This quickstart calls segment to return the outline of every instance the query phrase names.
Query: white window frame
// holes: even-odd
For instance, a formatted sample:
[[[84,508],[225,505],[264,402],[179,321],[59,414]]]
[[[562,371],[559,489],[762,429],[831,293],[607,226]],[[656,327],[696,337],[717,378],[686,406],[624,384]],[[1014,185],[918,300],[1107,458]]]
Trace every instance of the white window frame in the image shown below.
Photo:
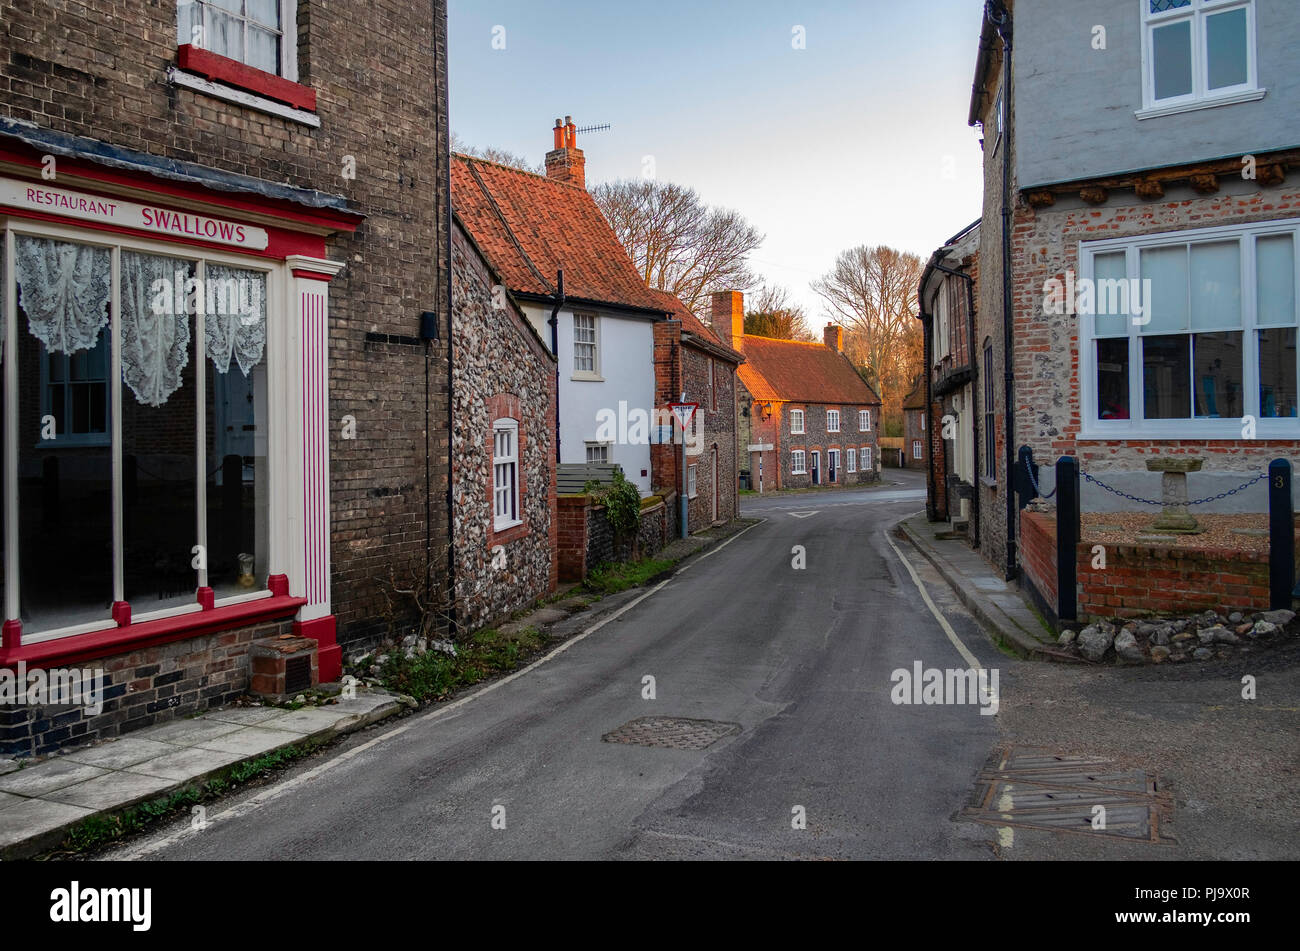
[[[255,20],[257,26],[271,32],[278,32],[278,49],[279,71],[272,74],[293,82],[298,81],[296,23],[296,10],[297,0],[278,0],[279,22],[278,30],[272,31],[269,25]],[[229,11],[210,0],[192,0],[198,6],[204,32],[208,28],[204,8],[217,7],[223,13],[244,24],[244,37],[243,48],[247,51],[247,24],[249,20],[246,13]],[[235,60],[253,69],[268,72],[243,60]],[[178,26],[181,13],[181,0],[177,0],[177,14]],[[204,49],[210,49],[206,43],[195,44]]]
[[[717,411],[716,379],[715,374],[715,362],[711,357],[707,359],[708,367],[708,384],[710,396],[710,411]]]
[[[572,323],[572,380],[603,381],[601,374],[601,321],[599,315],[592,313],[574,313]],[[593,341],[582,341],[580,345],[592,347],[592,362],[593,366],[592,370],[579,369],[578,364],[578,324],[578,320],[591,320],[593,332]]]
[[[806,433],[805,412],[803,409],[798,409],[790,408],[790,431],[792,435],[797,434],[801,435]],[[798,424],[796,429],[796,417]]]
[[[688,466],[688,498],[693,499],[697,497],[697,465],[693,464]]]
[[[861,462],[860,467],[861,471],[866,472],[872,471],[873,465],[873,454],[872,447],[862,447],[860,451],[861,455]]]
[[[859,410],[859,432],[871,432],[871,411],[868,409]]]
[[[1097,255],[1125,251],[1127,258],[1127,273],[1130,280],[1139,276],[1141,250],[1184,244],[1192,245],[1239,239],[1241,252],[1241,310],[1243,412],[1255,417],[1257,439],[1300,439],[1300,417],[1261,418],[1259,411],[1259,349],[1257,317],[1257,280],[1255,244],[1260,237],[1291,234],[1296,255],[1300,259],[1300,217],[1241,225],[1149,234],[1129,238],[1079,242],[1080,276],[1090,282],[1094,276],[1094,261]],[[1081,439],[1242,439],[1242,425],[1239,418],[1144,419],[1143,397],[1142,328],[1129,321],[1126,330],[1129,343],[1129,420],[1103,420],[1098,418],[1095,317],[1078,317]],[[1295,263],[1297,305],[1300,309],[1300,260]],[[1213,332],[1189,329],[1185,333]],[[1289,325],[1269,325],[1281,329]]]
[[[1266,93],[1258,84],[1255,0],[1192,0],[1189,6],[1151,14],[1150,0],[1140,0],[1142,19],[1143,108],[1136,113],[1138,119],[1147,119],[1218,106],[1262,99]],[[1204,23],[1208,17],[1235,9],[1245,9],[1247,20],[1247,81],[1241,84],[1212,91],[1208,89],[1208,31]],[[1155,72],[1153,34],[1156,29],[1177,21],[1187,21],[1191,23],[1192,67],[1193,87],[1191,93],[1177,97],[1155,98]]]
[[[109,403],[113,517],[112,585],[114,602],[125,602],[124,471],[121,428],[127,384],[121,377],[120,258],[124,251],[195,261],[195,277],[203,281],[208,262],[266,274],[267,337],[264,358],[267,369],[267,567],[273,573],[281,563],[290,536],[282,461],[287,454],[285,424],[281,414],[287,375],[277,370],[284,358],[279,336],[291,313],[288,271],[286,263],[228,253],[213,248],[183,245],[18,218],[0,219],[0,255],[4,256],[0,294],[4,294],[4,320],[0,322],[4,345],[0,375],[5,391],[4,443],[0,448],[0,463],[5,469],[5,532],[0,541],[5,547],[5,587],[3,607],[7,618],[21,618],[20,587],[19,513],[17,505],[19,412],[17,360],[8,358],[18,352],[19,330],[17,282],[15,270],[15,239],[19,234],[109,249],[111,256],[110,312],[113,316],[103,330],[110,335]],[[207,550],[207,413],[196,413],[196,544]],[[118,628],[117,622],[106,612],[105,618],[43,631],[22,632],[23,646]],[[132,614],[132,624],[185,615],[203,610],[197,602]],[[272,597],[270,589],[214,599],[214,609]],[[205,348],[202,359],[195,361],[195,393],[205,392],[209,368]],[[198,308],[191,347],[206,348],[202,305]],[[207,568],[196,569],[197,588],[208,588]]]
[[[926,422],[926,414],[923,410],[918,413],[920,421],[920,431],[925,432],[927,427]]]
[[[827,409],[827,432],[834,432],[838,433],[840,430],[840,410]]]
[[[805,450],[792,450],[791,455],[791,475],[807,474],[807,462]]]
[[[846,472],[852,474],[857,473],[857,458],[858,456],[856,448],[851,447],[846,450]]]
[[[611,454],[612,444],[609,442],[585,441],[585,450],[586,464],[609,464],[612,460]],[[604,450],[605,458],[603,462],[594,461],[590,458],[592,451],[597,449]]]
[[[923,441],[919,439],[914,439],[912,442],[912,456],[913,460],[923,460]]]
[[[519,421],[509,417],[502,417],[493,421],[492,426],[493,532],[500,532],[523,523],[519,490],[520,461],[519,442]],[[510,512],[504,514],[497,511],[499,494],[504,487],[509,489]],[[511,466],[511,483],[508,487],[498,484],[498,467],[507,465]],[[497,454],[498,436],[502,434],[509,434],[511,452],[503,455]]]

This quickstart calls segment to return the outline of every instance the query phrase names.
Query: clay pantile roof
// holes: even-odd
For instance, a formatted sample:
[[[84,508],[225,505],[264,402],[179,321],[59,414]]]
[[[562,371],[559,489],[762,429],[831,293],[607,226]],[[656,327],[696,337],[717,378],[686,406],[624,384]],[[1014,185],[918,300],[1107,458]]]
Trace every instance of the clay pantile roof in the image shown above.
[[[633,263],[589,193],[582,187],[465,155],[453,153],[451,165],[452,204],[457,214],[513,293],[552,296],[557,269],[563,267],[566,298],[661,313],[666,310],[660,301],[644,284]]]
[[[755,400],[836,404],[881,404],[880,398],[852,367],[846,357],[819,343],[782,340],[745,335],[742,352],[746,362],[739,369],[741,380]]]
[[[744,361],[744,356],[722,342],[713,329],[702,322],[674,295],[666,291],[652,290],[652,293],[668,313],[670,318],[681,321],[683,331],[703,340],[712,345],[713,349],[731,357],[737,363]]]
[[[903,405],[903,409],[912,410],[925,410],[925,397],[923,379],[919,378],[918,379],[911,391],[906,395]]]

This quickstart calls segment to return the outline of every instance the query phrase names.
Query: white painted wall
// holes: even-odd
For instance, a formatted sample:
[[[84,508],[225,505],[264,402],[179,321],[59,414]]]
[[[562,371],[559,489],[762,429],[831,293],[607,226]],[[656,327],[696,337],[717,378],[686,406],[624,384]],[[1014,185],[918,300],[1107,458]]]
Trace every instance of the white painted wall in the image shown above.
[[[600,410],[609,409],[618,417],[621,402],[626,403],[623,416],[638,408],[650,414],[654,408],[653,322],[649,319],[617,316],[605,311],[580,309],[581,313],[595,313],[598,318],[599,363],[600,381],[574,379],[573,310],[563,309],[558,314],[558,345],[561,463],[586,463],[586,442],[596,440]],[[611,446],[610,461],[622,466],[625,477],[637,485],[643,496],[650,494],[650,443],[632,444],[615,440]],[[525,314],[549,349],[551,339],[550,308],[528,305]],[[649,438],[655,438],[652,424],[649,429]]]

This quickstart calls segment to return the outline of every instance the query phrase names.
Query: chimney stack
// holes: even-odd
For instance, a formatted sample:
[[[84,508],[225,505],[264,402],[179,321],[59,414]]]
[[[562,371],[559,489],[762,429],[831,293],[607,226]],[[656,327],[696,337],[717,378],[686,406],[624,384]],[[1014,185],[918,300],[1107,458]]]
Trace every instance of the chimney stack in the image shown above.
[[[563,122],[557,117],[554,128],[554,148],[544,156],[547,178],[570,183],[585,188],[585,158],[583,152],[576,147],[577,129],[570,116],[566,116]]]
[[[843,351],[843,330],[841,326],[832,323],[827,325],[824,329],[824,342],[827,347],[838,353]]]
[[[744,302],[743,293],[738,291],[722,291],[711,294],[711,322],[714,331],[725,344],[738,351],[743,351],[744,325]]]

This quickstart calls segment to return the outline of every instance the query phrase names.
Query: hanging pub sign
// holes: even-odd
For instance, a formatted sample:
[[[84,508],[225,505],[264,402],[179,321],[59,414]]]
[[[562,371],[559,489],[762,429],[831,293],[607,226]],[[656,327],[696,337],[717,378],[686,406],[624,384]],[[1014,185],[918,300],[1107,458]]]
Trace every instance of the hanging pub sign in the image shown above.
[[[176,238],[189,238],[258,251],[265,250],[269,242],[268,234],[264,229],[190,212],[125,202],[115,198],[93,195],[10,179],[0,179],[0,204],[89,221],[103,223]]]

